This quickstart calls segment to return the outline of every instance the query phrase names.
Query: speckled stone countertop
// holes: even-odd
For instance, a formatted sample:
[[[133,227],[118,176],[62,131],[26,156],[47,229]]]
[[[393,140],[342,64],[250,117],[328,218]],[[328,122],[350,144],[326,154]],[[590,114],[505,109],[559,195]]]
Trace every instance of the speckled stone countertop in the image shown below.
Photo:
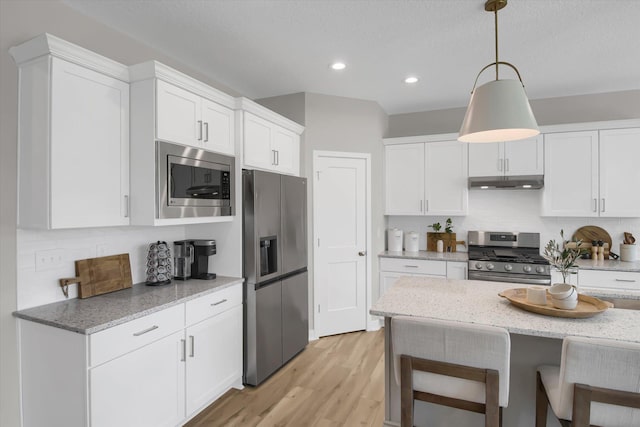
[[[468,256],[467,252],[455,252],[441,253],[430,251],[407,252],[405,251],[400,252],[384,251],[377,256],[384,258],[422,259],[420,260],[434,260],[449,261],[464,262],[468,261]]]
[[[515,334],[553,338],[563,338],[568,335],[599,338],[606,338],[640,343],[640,311],[613,308],[588,319],[569,319],[547,316],[529,312],[514,306],[507,300],[498,296],[499,292],[510,288],[523,287],[516,284],[482,281],[413,277],[402,277],[371,307],[370,314],[388,317],[404,315],[488,325],[502,327]]]
[[[617,271],[636,272],[640,272],[640,261],[631,261],[631,262],[615,260],[607,260],[601,261],[586,259],[581,259],[576,261],[580,269],[587,270],[596,270]]]
[[[173,280],[171,284],[162,286],[147,286],[143,284],[134,285],[130,288],[106,294],[85,299],[73,299],[18,311],[13,313],[16,317],[84,334],[91,334],[144,316],[178,304],[243,282],[242,278],[225,277],[219,276],[214,280],[191,280],[183,281]]]

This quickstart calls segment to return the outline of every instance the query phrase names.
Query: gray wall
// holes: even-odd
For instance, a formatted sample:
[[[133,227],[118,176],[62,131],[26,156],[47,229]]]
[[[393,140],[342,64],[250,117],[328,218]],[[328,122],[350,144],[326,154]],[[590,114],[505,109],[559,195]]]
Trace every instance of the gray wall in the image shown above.
[[[631,90],[627,91],[531,100],[530,103],[534,114],[539,125],[547,125],[573,123],[640,118],[640,90]],[[466,107],[393,115],[389,116],[389,129],[386,137],[395,137],[458,132],[466,111]]]
[[[17,125],[17,69],[8,52],[9,48],[28,40],[42,33],[47,32],[124,64],[130,65],[152,59],[158,60],[234,96],[240,95],[227,87],[193,70],[152,48],[105,26],[75,11],[57,0],[31,1],[27,0],[17,1],[0,0],[0,273],[0,386],[0,426],[19,426],[19,387],[16,324],[11,314],[16,308],[17,300],[16,247]]]

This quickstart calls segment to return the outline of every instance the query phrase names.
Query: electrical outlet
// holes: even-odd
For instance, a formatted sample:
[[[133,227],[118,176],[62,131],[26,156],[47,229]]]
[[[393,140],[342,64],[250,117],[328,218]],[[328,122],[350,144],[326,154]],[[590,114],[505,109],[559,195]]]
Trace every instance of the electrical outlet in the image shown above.
[[[36,258],[36,271],[40,271],[56,269],[62,267],[64,263],[65,259],[65,251],[62,249],[54,249],[50,250],[39,251],[35,253]]]

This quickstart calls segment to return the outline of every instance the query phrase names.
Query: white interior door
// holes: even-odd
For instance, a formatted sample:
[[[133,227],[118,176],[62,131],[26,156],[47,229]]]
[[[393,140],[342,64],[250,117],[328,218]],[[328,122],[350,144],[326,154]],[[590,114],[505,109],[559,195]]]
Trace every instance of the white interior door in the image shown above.
[[[367,257],[368,212],[369,204],[367,200],[368,182],[368,159],[366,155],[352,156],[347,153],[335,153],[335,155],[316,154],[314,165],[314,241],[315,250],[314,277],[316,321],[315,329],[318,336],[324,336],[366,329],[367,305]]]

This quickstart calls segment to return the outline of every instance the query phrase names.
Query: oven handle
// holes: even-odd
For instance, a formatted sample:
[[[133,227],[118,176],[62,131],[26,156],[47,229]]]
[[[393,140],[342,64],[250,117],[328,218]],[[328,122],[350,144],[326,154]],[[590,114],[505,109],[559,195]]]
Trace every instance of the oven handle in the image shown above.
[[[494,281],[498,282],[515,283],[520,283],[530,285],[551,285],[551,278],[544,279],[528,278],[508,277],[483,273],[478,273],[473,271],[469,271],[468,276],[468,280]]]

